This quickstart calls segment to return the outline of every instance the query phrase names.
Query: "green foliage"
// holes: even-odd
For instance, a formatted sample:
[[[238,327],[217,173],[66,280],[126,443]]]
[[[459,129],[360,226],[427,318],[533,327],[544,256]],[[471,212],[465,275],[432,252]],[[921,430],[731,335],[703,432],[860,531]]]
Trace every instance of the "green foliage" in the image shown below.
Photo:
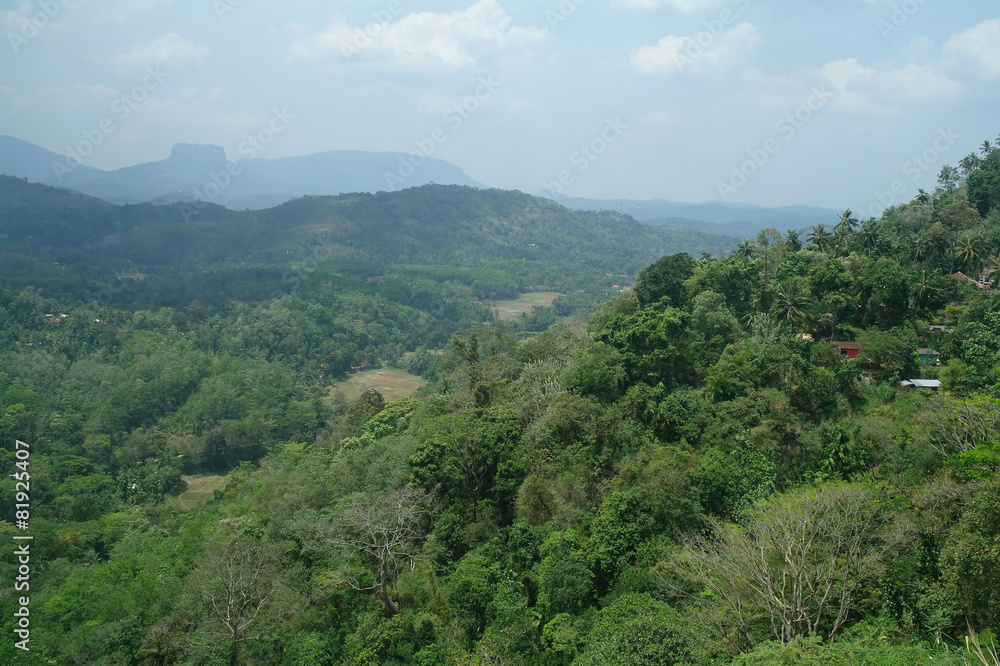
[[[760,501],[767,498],[775,492],[775,464],[743,438],[739,438],[737,445],[726,451],[715,447],[706,451],[695,468],[691,470],[690,476],[699,493],[700,500],[705,509],[720,517],[737,518],[743,515]]]
[[[477,520],[481,502],[487,502],[508,519],[512,513],[514,493],[520,481],[520,475],[513,453],[518,444],[521,431],[517,415],[509,410],[488,409],[475,412],[464,412],[458,416],[440,418],[434,429],[420,434],[421,441],[410,460],[413,482],[435,493],[448,506],[460,506],[470,511],[472,521]]]
[[[682,663],[693,663],[697,650],[692,644],[693,637],[687,633],[678,614],[665,603],[655,600],[645,593],[637,594],[625,594],[598,614],[586,639],[586,647],[574,663],[597,666],[610,666],[632,664],[671,665]]]
[[[975,627],[995,627],[1000,619],[1000,525],[1000,479],[992,478],[977,494],[942,548],[940,562],[942,579],[946,596],[956,617],[959,613]]]
[[[182,230],[173,206],[118,207],[0,177],[0,230],[12,246],[0,274],[0,500],[5,508],[0,533],[15,534],[16,474],[31,474],[33,653],[50,663],[580,663],[724,663],[728,652],[744,663],[953,663],[965,632],[998,628],[997,496],[1000,312],[995,295],[948,274],[991,264],[1000,236],[1000,218],[977,212],[994,164],[966,164],[967,184],[944,172],[942,188],[860,224],[846,210],[834,230],[817,224],[805,249],[796,234],[765,230],[727,259],[690,258],[670,235],[612,213],[574,213],[523,194],[432,186],[403,192],[302,198],[274,210],[238,213],[212,206]],[[351,401],[329,386],[347,372],[389,365],[421,374],[430,382],[413,397],[388,402],[374,389]],[[260,599],[267,612],[228,637],[213,605],[241,570],[267,574],[232,603]],[[494,324],[490,299],[515,296],[525,288],[568,294],[512,323]],[[942,378],[942,392],[898,391],[898,378]],[[16,577],[13,540],[0,547],[0,573]],[[917,365],[916,347],[935,348],[943,366]],[[842,359],[835,340],[859,341],[858,359]],[[31,444],[30,462],[16,456],[15,438]],[[610,295],[609,283],[630,284],[636,292]],[[16,660],[9,642],[0,647],[0,663]],[[0,615],[9,619],[16,603],[0,599]]]
[[[695,267],[695,262],[687,253],[680,253],[669,256],[664,256],[653,264],[641,270],[637,275],[634,289],[641,307],[646,307],[655,303],[666,297],[670,299],[670,303],[678,307],[684,305],[684,292],[683,283],[693,275]]]

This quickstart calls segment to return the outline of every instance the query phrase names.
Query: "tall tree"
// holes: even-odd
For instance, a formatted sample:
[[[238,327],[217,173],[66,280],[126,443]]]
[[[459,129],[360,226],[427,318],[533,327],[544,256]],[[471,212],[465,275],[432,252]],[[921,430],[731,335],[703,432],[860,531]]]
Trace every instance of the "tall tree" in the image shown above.
[[[755,251],[754,243],[749,239],[744,239],[738,246],[735,251],[735,255],[742,258],[752,259],[754,257]]]
[[[800,238],[800,232],[795,229],[788,229],[786,232],[786,242],[790,250],[795,252],[801,249],[802,245]]]
[[[813,226],[808,236],[809,239],[812,245],[822,252],[826,252],[830,241],[830,235],[824,224],[818,224]]]
[[[279,568],[273,555],[265,544],[253,539],[237,539],[212,548],[193,576],[195,588],[200,592],[206,612],[216,627],[210,632],[228,644],[230,666],[240,665],[243,643],[258,640],[281,620],[282,614],[277,603]]]
[[[430,495],[412,488],[405,488],[399,490],[361,495],[335,518],[324,539],[325,544],[359,556],[373,566],[373,583],[366,585],[356,576],[346,575],[342,581],[359,591],[377,590],[388,614],[393,615],[399,611],[399,606],[390,595],[390,588],[397,578],[403,566],[410,566],[416,561],[419,548],[429,526]]]

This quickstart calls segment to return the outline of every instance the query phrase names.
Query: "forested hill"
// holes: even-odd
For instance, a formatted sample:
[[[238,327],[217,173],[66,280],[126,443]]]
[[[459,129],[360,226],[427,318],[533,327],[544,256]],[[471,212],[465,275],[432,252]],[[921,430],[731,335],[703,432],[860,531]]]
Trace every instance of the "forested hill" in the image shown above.
[[[101,228],[81,249],[18,236],[23,253],[76,252],[77,264],[51,269],[45,287],[0,288],[0,508],[0,579],[30,584],[0,597],[0,664],[167,664],[632,666],[997,665],[989,652],[1000,629],[1000,299],[1000,140],[939,174],[939,187],[863,222],[846,209],[832,229],[818,224],[806,234],[767,228],[725,257],[666,254],[628,277],[635,289],[613,292],[599,285],[651,251],[626,217],[578,214],[518,194],[432,187],[395,194],[303,199],[253,215],[208,208],[184,223],[176,206],[112,208],[62,192],[24,189],[51,202],[26,202],[49,238]],[[134,260],[137,245],[150,253],[149,265],[124,264],[103,291],[80,298],[48,296],[107,252]],[[541,284],[574,289],[528,316],[504,323],[490,301]],[[353,369],[408,370],[409,395],[378,380],[348,397],[342,378]],[[31,536],[29,576],[20,568],[14,536]],[[23,626],[15,611],[30,619],[30,655],[11,640]],[[182,265],[158,264],[156,237]]]
[[[204,271],[257,269],[281,273],[300,262],[344,261],[378,263],[442,264],[469,267],[491,263],[528,280],[520,286],[532,285],[533,268],[560,266],[567,273],[557,288],[572,288],[624,280],[661,254],[678,251],[721,254],[736,246],[733,239],[686,230],[651,229],[617,213],[573,212],[552,202],[517,192],[431,185],[390,193],[341,195],[334,197],[304,197],[267,210],[235,212],[206,202],[117,206],[67,190],[53,188],[0,176],[0,249],[8,259],[0,269],[0,283],[11,287],[38,286],[79,297],[111,277],[124,271],[170,282]],[[542,280],[553,283],[556,271],[545,269]]]

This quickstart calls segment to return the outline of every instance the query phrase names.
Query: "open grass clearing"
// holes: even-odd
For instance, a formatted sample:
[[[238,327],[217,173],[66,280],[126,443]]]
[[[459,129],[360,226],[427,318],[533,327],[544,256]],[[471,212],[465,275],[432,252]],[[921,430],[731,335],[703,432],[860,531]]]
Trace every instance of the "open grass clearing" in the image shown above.
[[[387,402],[401,398],[410,396],[427,383],[423,378],[400,370],[383,368],[355,373],[346,379],[333,385],[332,389],[339,390],[349,399],[353,400],[359,398],[367,389],[375,389],[382,395]]]
[[[497,311],[500,320],[505,321],[517,319],[523,314],[529,314],[533,306],[551,306],[554,300],[563,294],[556,292],[532,292],[521,294],[517,299],[493,301],[492,305]]]
[[[226,485],[228,476],[224,475],[205,475],[201,476],[183,476],[183,482],[187,484],[183,492],[176,497],[176,501],[183,510],[190,510],[208,502],[213,499],[215,490],[223,490]]]

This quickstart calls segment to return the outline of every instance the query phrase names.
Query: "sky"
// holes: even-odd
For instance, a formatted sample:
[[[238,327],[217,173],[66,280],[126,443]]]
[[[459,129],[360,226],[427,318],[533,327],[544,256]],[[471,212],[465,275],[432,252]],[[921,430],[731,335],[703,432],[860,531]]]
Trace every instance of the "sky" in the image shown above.
[[[166,158],[175,142],[224,146],[229,159],[286,157],[340,149],[405,152],[448,160],[486,186],[591,198],[745,202],[768,206],[805,204],[867,213],[914,198],[918,188],[933,189],[939,171],[1000,134],[1000,3],[989,1],[891,0],[364,0],[348,2],[237,0],[0,0],[0,131],[64,155],[79,146],[82,163],[107,170]]]

